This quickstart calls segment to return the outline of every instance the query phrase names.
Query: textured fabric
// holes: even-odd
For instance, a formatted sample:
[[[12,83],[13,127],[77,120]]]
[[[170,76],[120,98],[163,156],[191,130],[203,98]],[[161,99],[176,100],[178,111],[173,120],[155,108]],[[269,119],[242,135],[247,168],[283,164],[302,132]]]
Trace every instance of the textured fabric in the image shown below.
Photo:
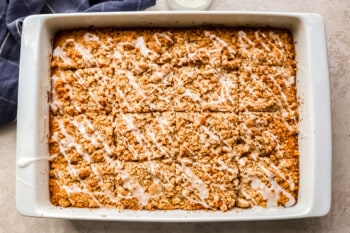
[[[0,0],[0,125],[7,122],[16,120],[17,106],[18,81],[20,45],[22,24],[25,17],[33,14],[54,13],[90,12],[134,11],[143,10],[155,4],[155,0],[115,0],[113,1],[101,0],[30,0]]]

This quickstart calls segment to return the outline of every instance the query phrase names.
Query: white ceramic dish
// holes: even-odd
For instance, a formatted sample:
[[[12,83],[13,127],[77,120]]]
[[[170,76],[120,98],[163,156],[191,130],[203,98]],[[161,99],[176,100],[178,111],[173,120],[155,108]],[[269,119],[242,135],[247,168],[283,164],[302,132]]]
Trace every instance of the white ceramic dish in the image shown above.
[[[183,221],[228,221],[251,220],[286,219],[327,215],[330,208],[331,194],[331,135],[330,102],[328,70],[325,30],[323,18],[316,14],[249,12],[128,12],[124,13],[68,14],[31,16],[26,19],[23,26],[19,84],[17,136],[16,203],[18,211],[24,215],[42,217],[95,220],[140,221],[162,221],[166,222]],[[290,208],[256,208],[248,210],[235,209],[227,212],[195,211],[139,211],[107,209],[61,208],[52,205],[49,200],[48,177],[49,166],[48,159],[48,92],[50,88],[49,82],[51,43],[55,32],[61,29],[94,26],[136,27],[145,26],[192,26],[206,24],[234,26],[271,26],[287,28],[292,31],[296,45],[298,67],[297,74],[297,82],[298,96],[301,101],[300,112],[300,127],[299,142],[301,155],[300,160],[300,183],[299,198],[297,204]]]

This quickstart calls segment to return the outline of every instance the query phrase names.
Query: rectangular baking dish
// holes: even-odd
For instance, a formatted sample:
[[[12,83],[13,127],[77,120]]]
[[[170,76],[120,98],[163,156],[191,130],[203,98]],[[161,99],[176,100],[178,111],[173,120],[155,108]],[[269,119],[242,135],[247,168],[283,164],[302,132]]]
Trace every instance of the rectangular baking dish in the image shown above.
[[[331,135],[330,102],[328,69],[325,30],[323,18],[316,14],[291,13],[243,12],[124,12],[118,13],[66,14],[29,16],[24,22],[22,36],[19,84],[17,136],[16,179],[16,204],[18,212],[28,216],[93,220],[138,221],[157,221],[162,222],[266,220],[277,219],[287,219],[320,216],[327,214],[330,208],[331,196]],[[270,208],[236,209],[227,212],[213,211],[185,211],[181,210],[167,211],[140,211],[108,209],[64,208],[54,206],[50,203],[49,196],[48,175],[49,169],[48,156],[48,94],[50,90],[50,56],[52,49],[52,40],[55,33],[59,30],[80,27],[110,27],[179,27],[205,25],[214,25],[237,26],[271,26],[291,29],[295,41],[298,67],[297,72],[297,92],[300,103],[299,143],[300,151],[300,186],[298,202],[295,206],[288,208]]]

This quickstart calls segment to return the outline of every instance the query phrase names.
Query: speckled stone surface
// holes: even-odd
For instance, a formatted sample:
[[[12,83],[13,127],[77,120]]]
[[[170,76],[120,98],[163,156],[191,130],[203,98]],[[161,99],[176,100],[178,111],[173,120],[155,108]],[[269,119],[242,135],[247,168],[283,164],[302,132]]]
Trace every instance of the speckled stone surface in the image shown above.
[[[23,217],[17,213],[15,207],[15,166],[16,122],[0,127],[0,232],[33,232],[37,233],[58,232],[171,232],[195,232],[199,233],[214,232],[248,232],[253,233],[278,232],[282,233],[293,232],[323,232],[346,233],[350,232],[350,95],[350,0],[296,0],[292,1],[278,0],[214,0],[210,10],[231,10],[238,11],[251,10],[293,12],[311,12],[323,14],[326,22],[330,75],[332,111],[333,143],[333,170],[332,209],[326,217],[296,220],[253,222],[216,223],[180,223],[176,224],[154,223],[128,223],[61,220]],[[155,11],[168,9],[164,0],[158,0],[156,6],[150,9]]]

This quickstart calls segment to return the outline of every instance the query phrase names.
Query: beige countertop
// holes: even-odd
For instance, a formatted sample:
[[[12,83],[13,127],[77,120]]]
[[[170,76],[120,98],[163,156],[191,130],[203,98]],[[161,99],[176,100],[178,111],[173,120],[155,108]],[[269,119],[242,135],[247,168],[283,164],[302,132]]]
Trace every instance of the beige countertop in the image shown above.
[[[216,223],[181,223],[175,224],[157,223],[126,223],[108,222],[76,221],[23,217],[16,212],[15,205],[15,168],[16,122],[0,127],[0,185],[1,189],[0,202],[0,232],[87,232],[209,232],[281,232],[329,232],[346,233],[350,232],[350,124],[350,0],[296,0],[292,1],[278,0],[214,0],[210,10],[257,11],[308,12],[318,13],[324,16],[326,22],[330,79],[332,111],[333,143],[333,170],[332,209],[326,217],[296,220],[253,222]],[[158,0],[157,5],[149,10],[168,10],[165,1]]]

